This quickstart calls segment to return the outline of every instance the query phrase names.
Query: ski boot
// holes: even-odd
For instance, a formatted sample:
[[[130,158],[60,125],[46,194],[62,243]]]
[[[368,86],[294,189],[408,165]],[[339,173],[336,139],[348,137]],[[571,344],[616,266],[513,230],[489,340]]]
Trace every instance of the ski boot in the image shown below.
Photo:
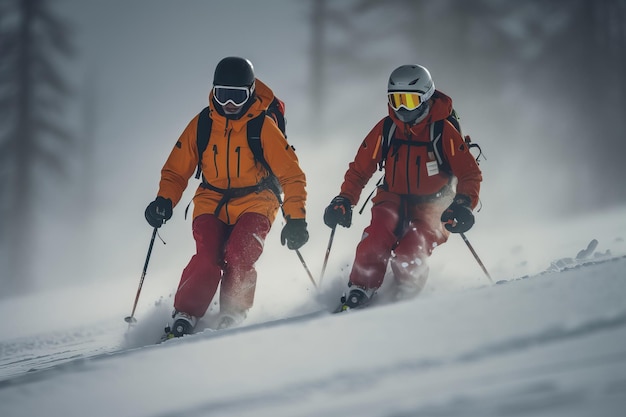
[[[198,319],[195,317],[183,312],[175,311],[173,312],[172,317],[174,320],[172,326],[167,326],[165,329],[165,339],[168,339],[181,337],[187,334],[192,334]]]
[[[247,315],[245,311],[241,312],[225,312],[220,314],[220,316],[217,327],[217,330],[223,330],[228,328],[235,327],[242,323],[245,319]]]
[[[341,312],[348,311],[354,309],[363,308],[369,304],[376,290],[377,289],[368,289],[356,286],[350,286],[351,288],[347,296],[344,294],[341,298],[341,304],[339,308],[336,312]]]
[[[416,298],[421,293],[425,286],[428,278],[428,268],[423,272],[416,277],[412,277],[409,279],[399,279],[397,278],[392,288],[391,295],[392,293],[391,301],[407,301]]]

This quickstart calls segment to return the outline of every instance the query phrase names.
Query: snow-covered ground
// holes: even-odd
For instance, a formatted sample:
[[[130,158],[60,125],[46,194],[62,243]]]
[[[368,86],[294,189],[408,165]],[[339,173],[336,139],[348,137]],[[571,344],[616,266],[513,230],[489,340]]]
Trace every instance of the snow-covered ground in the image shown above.
[[[565,219],[563,207],[591,186],[620,187],[617,183],[592,184],[575,181],[591,168],[544,149],[543,142],[570,147],[572,137],[550,137],[542,113],[553,114],[554,108],[537,105],[533,90],[514,82],[501,94],[482,84],[471,71],[461,75],[434,43],[430,48],[392,42],[366,48],[389,66],[351,80],[342,75],[327,86],[326,127],[309,109],[307,2],[272,1],[188,2],[94,2],[70,0],[57,3],[82,27],[83,63],[71,63],[75,81],[97,71],[92,88],[99,97],[92,110],[99,115],[93,141],[97,157],[88,170],[92,193],[93,204],[77,204],[49,185],[37,191],[55,196],[44,206],[39,245],[32,260],[43,292],[17,298],[0,298],[0,417],[336,416],[349,417],[478,416],[626,416],[626,207]],[[455,236],[432,255],[430,280],[419,299],[338,315],[328,314],[345,288],[354,250],[369,216],[354,216],[354,227],[337,231],[321,291],[318,295],[295,255],[279,245],[280,221],[275,222],[258,265],[259,277],[255,304],[242,328],[219,332],[210,331],[156,345],[172,309],[172,291],[194,248],[189,221],[183,219],[184,205],[191,200],[195,187],[191,184],[174,216],[160,232],[167,245],[156,242],[136,313],[137,325],[129,329],[123,319],[131,311],[151,231],[143,219],[143,209],[154,197],[162,164],[185,124],[205,105],[213,67],[222,57],[235,54],[251,58],[259,76],[287,103],[290,139],[309,180],[307,206],[311,241],[300,250],[317,280],[330,232],[321,221],[324,206],[336,195],[346,169],[364,135],[386,112],[387,75],[397,65],[411,63],[417,50],[420,64],[429,66],[439,88],[453,96],[465,128],[490,157],[481,167],[485,178],[476,225],[467,235],[498,285],[487,280],[461,239]],[[594,238],[600,243],[585,265],[574,268],[570,260]],[[258,48],[259,22],[279,22],[275,29],[263,31],[262,43],[276,48]],[[201,327],[210,326],[219,306],[212,305]],[[495,118],[498,108],[515,109],[511,117]],[[364,191],[362,199],[374,188],[379,172]]]
[[[474,231],[467,233],[498,284],[490,284],[459,239],[449,242],[449,253],[433,255],[431,278],[423,294],[414,300],[337,315],[327,313],[344,286],[348,270],[329,268],[321,294],[316,294],[301,268],[282,272],[305,290],[285,296],[260,279],[258,298],[244,327],[218,332],[209,330],[155,346],[172,304],[168,291],[152,288],[149,274],[136,316],[139,324],[129,330],[123,319],[129,312],[135,290],[128,282],[73,289],[2,301],[0,312],[0,417],[83,416],[341,416],[623,416],[626,409],[626,259],[624,209],[579,219],[556,226],[539,241],[533,231],[502,234]],[[573,257],[594,237],[600,244],[582,266],[565,259],[553,264],[542,260]],[[455,260],[472,273],[460,281],[451,262]],[[505,248],[515,238],[520,244],[513,251]],[[261,263],[259,268],[267,273],[271,266]],[[203,323],[209,324],[215,305]]]

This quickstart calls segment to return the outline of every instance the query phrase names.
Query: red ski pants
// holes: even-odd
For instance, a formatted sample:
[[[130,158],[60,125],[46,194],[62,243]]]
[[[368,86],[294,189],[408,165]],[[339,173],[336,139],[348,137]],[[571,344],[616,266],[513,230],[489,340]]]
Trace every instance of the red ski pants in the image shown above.
[[[371,222],[365,229],[361,240],[357,247],[354,262],[349,281],[356,286],[378,289],[383,283],[388,263],[391,259],[391,267],[397,282],[423,280],[428,273],[427,258],[431,255],[434,248],[447,241],[449,233],[440,221],[440,216],[451,200],[445,198],[434,202],[413,204],[402,201],[398,195],[381,191],[373,201]],[[406,222],[402,220],[401,212],[405,213]],[[403,225],[398,225],[402,221]]]
[[[197,317],[203,316],[215,295],[221,280],[220,299],[220,311],[242,312],[253,306],[257,275],[254,265],[262,253],[265,239],[271,228],[269,218],[256,213],[244,213],[234,225],[227,225],[211,214],[204,214],[196,217],[193,222],[193,235],[196,242],[196,253],[183,271],[174,302],[175,309]]]

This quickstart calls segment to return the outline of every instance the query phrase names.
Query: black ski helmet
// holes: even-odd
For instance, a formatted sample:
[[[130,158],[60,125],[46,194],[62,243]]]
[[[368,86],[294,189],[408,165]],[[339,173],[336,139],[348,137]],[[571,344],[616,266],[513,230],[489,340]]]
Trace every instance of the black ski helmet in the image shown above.
[[[255,80],[254,69],[252,63],[247,59],[239,57],[226,57],[221,60],[216,67],[214,74],[213,85],[244,87],[251,87]]]

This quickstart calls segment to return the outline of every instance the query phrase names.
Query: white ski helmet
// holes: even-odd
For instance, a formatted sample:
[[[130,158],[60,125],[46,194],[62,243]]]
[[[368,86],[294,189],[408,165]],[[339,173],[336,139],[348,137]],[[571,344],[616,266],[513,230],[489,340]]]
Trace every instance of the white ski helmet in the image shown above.
[[[398,118],[405,123],[410,123],[416,121],[420,116],[424,116],[429,109],[428,101],[435,92],[435,85],[428,70],[424,67],[417,65],[402,65],[394,70],[391,74],[388,81],[388,98],[389,104]]]

